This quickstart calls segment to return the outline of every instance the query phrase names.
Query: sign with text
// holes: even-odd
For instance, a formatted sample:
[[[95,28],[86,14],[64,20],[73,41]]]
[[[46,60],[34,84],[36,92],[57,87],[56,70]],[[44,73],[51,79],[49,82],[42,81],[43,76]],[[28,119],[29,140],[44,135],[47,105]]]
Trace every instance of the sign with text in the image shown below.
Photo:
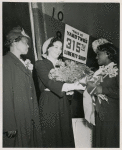
[[[64,41],[63,56],[70,59],[86,64],[87,56],[88,49],[89,39],[89,35],[72,27],[66,24],[65,27]]]

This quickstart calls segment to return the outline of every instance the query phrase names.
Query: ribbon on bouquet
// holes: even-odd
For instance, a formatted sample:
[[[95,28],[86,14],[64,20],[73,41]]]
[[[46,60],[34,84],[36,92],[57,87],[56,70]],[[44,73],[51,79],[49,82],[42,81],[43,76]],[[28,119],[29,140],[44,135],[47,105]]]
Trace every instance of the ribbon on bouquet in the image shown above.
[[[83,103],[84,111],[85,119],[90,123],[94,125],[95,125],[95,105],[94,107],[95,98],[93,94],[95,90],[95,88],[88,88],[90,89],[86,89],[83,94]],[[103,81],[102,76],[97,76],[99,77],[94,77],[89,81],[92,81],[97,84],[98,84]]]
[[[95,100],[94,94],[96,93],[94,93],[97,86],[100,82],[103,82],[103,79],[107,77],[108,74],[109,78],[115,77],[118,73],[118,68],[117,68],[115,63],[112,62],[106,66],[100,66],[98,70],[94,73],[93,77],[88,81],[93,81],[96,85],[94,88],[90,87],[86,87],[88,88],[84,91],[83,96],[83,102],[84,110],[85,118],[88,122],[93,124],[94,126],[95,124],[95,115],[94,113],[96,108],[96,111],[99,111],[99,107],[101,103],[102,100],[104,100],[108,102],[108,104],[109,104],[108,100],[106,96],[107,95],[101,94],[97,94],[97,103],[96,107],[94,104]],[[86,82],[87,84],[87,81]]]
[[[93,81],[94,83],[95,85],[96,83],[96,87],[92,88],[94,87],[89,87],[89,90],[88,88],[84,91],[83,96],[83,103],[84,111],[85,119],[90,123],[94,125],[95,125],[95,101],[94,92],[98,84],[100,84],[100,82],[103,82],[103,77],[104,79],[107,75],[104,76],[104,77],[100,74],[100,70],[99,70],[96,72],[95,73],[92,79],[88,81]],[[99,96],[98,99],[100,100]]]
[[[85,119],[90,123],[94,125],[95,125],[95,114],[94,113],[95,109],[93,103],[93,98],[87,91],[87,89],[86,89],[83,94],[83,103],[84,111]]]

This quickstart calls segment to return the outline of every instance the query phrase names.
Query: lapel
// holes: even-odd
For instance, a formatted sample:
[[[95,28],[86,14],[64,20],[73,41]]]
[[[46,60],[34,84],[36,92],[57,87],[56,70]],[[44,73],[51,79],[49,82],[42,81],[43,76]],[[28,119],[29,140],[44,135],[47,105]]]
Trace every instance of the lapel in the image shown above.
[[[10,52],[9,51],[7,55],[13,60],[14,64],[20,68],[22,72],[23,71],[26,75],[31,76],[31,72],[27,69],[26,68],[22,62],[13,54]]]

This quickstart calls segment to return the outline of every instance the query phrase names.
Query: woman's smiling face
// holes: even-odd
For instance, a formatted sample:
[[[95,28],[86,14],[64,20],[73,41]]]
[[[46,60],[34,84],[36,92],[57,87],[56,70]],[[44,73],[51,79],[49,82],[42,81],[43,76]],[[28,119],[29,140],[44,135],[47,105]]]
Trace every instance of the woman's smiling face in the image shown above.
[[[62,52],[62,43],[59,41],[57,41],[53,43],[53,46],[49,47],[48,52],[48,56],[53,58],[56,59],[57,59]]]

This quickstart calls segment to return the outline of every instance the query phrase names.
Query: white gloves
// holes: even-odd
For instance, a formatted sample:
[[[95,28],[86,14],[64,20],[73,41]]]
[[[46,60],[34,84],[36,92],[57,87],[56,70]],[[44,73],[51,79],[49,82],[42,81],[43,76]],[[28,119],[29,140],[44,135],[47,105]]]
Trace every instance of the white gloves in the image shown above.
[[[79,82],[77,82],[73,83],[69,84],[71,83],[64,83],[62,89],[62,91],[66,92],[76,90],[85,90],[86,88],[86,86],[82,86]]]

